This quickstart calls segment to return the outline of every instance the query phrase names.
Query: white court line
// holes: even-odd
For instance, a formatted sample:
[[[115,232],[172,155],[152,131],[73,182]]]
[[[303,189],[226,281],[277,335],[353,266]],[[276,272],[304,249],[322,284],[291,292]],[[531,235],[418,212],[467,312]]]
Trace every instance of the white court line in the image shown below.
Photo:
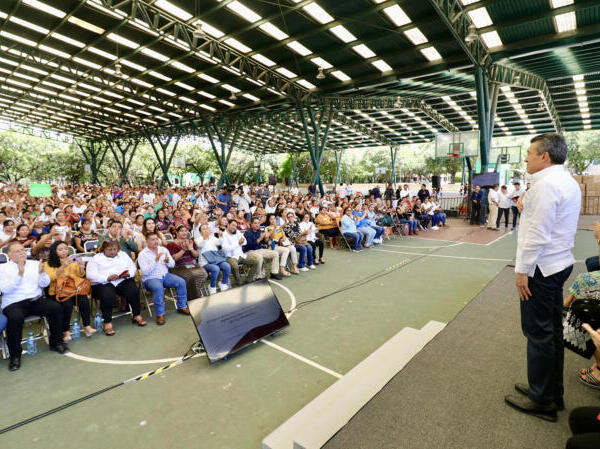
[[[510,232],[505,232],[505,233],[494,240],[484,245],[486,246],[490,246],[491,244],[495,243],[506,236],[511,234],[515,231],[508,231]]]
[[[441,255],[437,254],[423,253],[414,253],[401,251],[397,251],[378,249],[373,248],[372,251],[388,252],[393,253],[420,256],[434,257],[445,258],[459,259],[470,260],[495,261],[512,262],[514,259],[504,259],[484,258],[480,258],[460,256]]]
[[[289,350],[273,343],[267,340],[261,340],[261,342],[271,347],[284,353],[301,361],[318,369],[339,379],[343,377],[343,375],[338,373],[315,362]]]
[[[278,286],[284,290],[290,297],[291,301],[290,312],[287,314],[287,318],[290,318],[293,313],[295,312],[295,308],[297,303],[295,295],[290,289],[278,282],[271,280],[268,281]]]
[[[448,245],[428,246],[420,246],[402,245],[398,245],[387,243],[384,244],[385,247],[389,246],[396,247],[408,248],[421,249],[431,249],[448,248],[457,246],[462,245],[465,243],[463,242],[456,242],[456,243]]]

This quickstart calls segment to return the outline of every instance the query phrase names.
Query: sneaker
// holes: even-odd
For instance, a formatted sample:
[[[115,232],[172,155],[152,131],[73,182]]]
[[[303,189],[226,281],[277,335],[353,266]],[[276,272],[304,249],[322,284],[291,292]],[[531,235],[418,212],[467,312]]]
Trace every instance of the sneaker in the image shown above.
[[[216,287],[210,287],[208,288],[209,294],[209,295],[216,294],[217,292],[217,291]]]
[[[352,251],[356,253],[361,252],[361,249],[353,249]]]
[[[303,268],[299,268],[299,270],[304,272],[311,271],[306,267],[301,267]]]
[[[439,230],[439,227],[438,226],[434,226],[430,229],[435,230]]]
[[[310,265],[308,268],[312,270],[316,269],[317,267],[314,265]]]
[[[228,284],[223,284],[221,281],[220,283],[219,281],[218,286],[220,290],[221,291],[225,291],[229,289],[230,288]]]

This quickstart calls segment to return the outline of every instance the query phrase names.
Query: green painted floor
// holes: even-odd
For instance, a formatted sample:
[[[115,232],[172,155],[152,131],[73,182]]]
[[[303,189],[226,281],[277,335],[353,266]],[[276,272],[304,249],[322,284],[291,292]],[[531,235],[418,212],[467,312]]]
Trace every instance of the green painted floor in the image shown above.
[[[172,447],[213,449],[258,449],[263,438],[335,381],[337,377],[262,343],[258,343],[226,360],[210,366],[205,358],[194,358],[177,367],[143,381],[126,385],[0,436],[0,448],[157,448]],[[371,275],[388,273],[372,281],[298,309],[290,317],[291,326],[268,340],[343,375],[405,326],[420,328],[431,319],[448,323],[514,256],[517,235],[509,234],[488,246],[419,239],[395,239],[373,249],[356,254],[339,250],[326,252],[326,264],[313,272],[288,278],[273,286],[285,311],[293,304],[287,288],[299,303],[336,291]],[[3,405],[0,409],[0,429],[164,364],[115,365],[76,360],[50,353],[41,342],[36,356],[24,356],[21,370],[12,374],[6,369],[7,361],[0,361],[0,381]],[[145,328],[137,328],[124,318],[115,320],[117,335],[111,338],[99,335],[70,344],[73,353],[93,358],[126,361],[161,359],[181,356],[198,337],[189,318],[169,312],[166,326],[158,327],[152,322]],[[597,246],[591,231],[578,231],[574,253],[579,260],[595,254]]]

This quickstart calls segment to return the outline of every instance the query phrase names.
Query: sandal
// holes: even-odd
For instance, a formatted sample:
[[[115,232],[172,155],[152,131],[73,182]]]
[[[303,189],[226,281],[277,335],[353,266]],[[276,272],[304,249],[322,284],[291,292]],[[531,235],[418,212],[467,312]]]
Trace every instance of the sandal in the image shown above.
[[[104,324],[103,327],[104,334],[107,336],[113,336],[115,333],[111,323],[107,324]]]
[[[325,261],[322,259],[320,259],[319,262],[321,264],[325,264]]]
[[[582,375],[586,375],[591,372],[592,372],[593,368],[597,366],[595,363],[592,367],[587,368],[583,368],[579,370],[578,369],[578,373]]]
[[[132,318],[132,324],[136,324],[141,327],[146,326],[147,322],[145,321],[141,315]]]
[[[579,380],[585,385],[593,389],[600,390],[600,380],[595,377],[590,371],[589,373],[585,374],[586,378],[584,380],[582,376],[580,376]]]

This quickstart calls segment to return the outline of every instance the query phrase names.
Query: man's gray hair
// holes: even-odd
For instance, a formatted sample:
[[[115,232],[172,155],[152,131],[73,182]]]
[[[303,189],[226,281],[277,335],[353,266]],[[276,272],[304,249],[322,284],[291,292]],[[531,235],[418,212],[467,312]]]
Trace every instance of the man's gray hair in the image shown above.
[[[532,138],[530,144],[537,143],[536,150],[538,154],[548,153],[551,161],[554,164],[564,164],[566,159],[568,150],[566,141],[562,135],[558,133],[545,133]]]

